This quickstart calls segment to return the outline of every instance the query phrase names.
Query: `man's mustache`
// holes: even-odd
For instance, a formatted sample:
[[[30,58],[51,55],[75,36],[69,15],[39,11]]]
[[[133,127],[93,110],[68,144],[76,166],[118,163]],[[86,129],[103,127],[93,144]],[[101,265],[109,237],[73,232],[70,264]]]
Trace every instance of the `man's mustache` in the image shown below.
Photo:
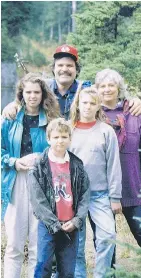
[[[60,72],[59,75],[60,76],[66,74],[64,75],[71,76],[71,73],[67,71],[62,71],[64,72]]]

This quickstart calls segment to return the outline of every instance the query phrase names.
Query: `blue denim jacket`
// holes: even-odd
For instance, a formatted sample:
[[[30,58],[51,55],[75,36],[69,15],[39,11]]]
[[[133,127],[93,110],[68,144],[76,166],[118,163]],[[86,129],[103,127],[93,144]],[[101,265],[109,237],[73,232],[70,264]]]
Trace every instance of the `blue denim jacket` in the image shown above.
[[[14,166],[17,158],[20,158],[21,144],[22,139],[23,127],[24,108],[21,108],[16,117],[14,120],[11,120],[3,119],[2,124],[1,138],[2,140],[1,147],[2,169],[2,217],[3,219],[8,204],[11,200],[11,196],[17,173],[17,172]],[[37,128],[31,128],[30,130],[31,138],[32,142],[33,152],[43,152],[44,150],[48,145],[46,138],[46,130],[47,120],[46,115],[43,109],[41,109],[39,113],[39,127]]]

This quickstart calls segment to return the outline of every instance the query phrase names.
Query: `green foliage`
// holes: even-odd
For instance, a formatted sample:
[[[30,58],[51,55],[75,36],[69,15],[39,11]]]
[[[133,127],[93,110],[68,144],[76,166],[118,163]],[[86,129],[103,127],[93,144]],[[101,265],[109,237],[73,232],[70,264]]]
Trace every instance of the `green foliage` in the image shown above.
[[[2,24],[1,28],[2,44],[1,50],[2,48],[2,61],[6,61],[13,62],[14,60],[14,54],[19,50],[21,43],[21,41],[20,34],[26,32],[30,17],[30,13],[32,5],[32,2],[18,1],[2,1],[1,4],[1,18]]]
[[[40,67],[44,65],[47,65],[47,62],[45,57],[42,53],[37,50],[36,50],[32,52],[32,56],[31,61],[32,59],[32,64],[37,65],[35,66]]]
[[[24,46],[23,34],[30,40],[38,41],[42,46],[50,44],[65,43],[67,37],[67,42],[76,46],[79,52],[80,62],[83,66],[80,76],[81,79],[91,79],[94,83],[94,78],[97,71],[109,67],[119,71],[123,75],[130,86],[140,87],[141,73],[141,2],[137,1],[76,1],[77,5],[77,12],[75,16],[76,24],[76,32],[71,34],[72,22],[71,18],[72,14],[72,1],[2,1],[2,26],[1,30],[2,40],[2,61],[13,61],[14,52],[22,53],[22,55],[28,57],[28,61],[35,63],[38,67],[42,64],[46,64],[45,59],[42,54],[36,53],[36,49],[31,48]]]
[[[36,48],[36,45],[33,46],[32,44],[32,40],[25,36],[23,36],[21,37],[22,41],[22,45],[24,50],[24,53],[20,53],[22,58],[24,58],[23,60],[25,64],[27,63],[32,65],[33,67],[33,65],[37,67],[40,67],[44,65],[48,65],[49,63],[45,56],[40,50]]]
[[[132,250],[134,252],[135,256],[133,260],[136,267],[137,270],[138,268],[138,271],[132,271],[130,272],[126,270],[123,266],[120,266],[116,265],[116,269],[113,269],[109,270],[109,271],[105,278],[110,278],[113,273],[115,277],[118,278],[140,278],[141,276],[141,267],[140,269],[141,263],[141,248],[139,247],[135,247],[128,243],[123,243],[119,241],[116,241],[116,244],[118,244],[122,247],[126,247],[128,250]],[[139,222],[141,228],[141,218],[139,217],[133,217]],[[141,198],[141,194],[140,195],[139,193],[138,198]],[[141,193],[141,190],[140,191]]]
[[[129,272],[122,266],[118,266],[117,264],[116,269],[117,270],[111,269],[105,278],[107,278],[111,277],[111,275],[115,274],[116,278],[140,278],[141,276],[141,271],[139,270],[141,265],[141,248],[139,247],[134,247],[131,245],[126,243],[122,243],[118,241],[117,240],[117,244],[119,244],[123,247],[124,246],[130,250],[134,251],[135,256],[136,255],[134,259],[131,260],[134,260],[134,263],[137,267],[138,271]]]
[[[29,24],[30,14],[33,5],[32,1],[3,1],[1,2],[2,18],[2,22],[5,22],[8,32],[9,37],[11,37],[19,35],[21,31],[23,31],[27,30],[28,22]]]
[[[14,55],[16,51],[16,49],[14,39],[12,41],[8,36],[8,32],[7,28],[5,24],[3,24],[2,27],[3,33],[2,31],[1,38],[1,50],[2,48],[1,58],[2,62],[5,61],[13,62],[14,60]]]
[[[31,40],[37,41],[43,45],[48,44],[49,41],[54,42],[65,43],[68,32],[71,31],[71,13],[72,15],[71,1],[3,1],[1,6],[2,10],[2,41],[2,61],[11,61],[12,57],[14,56],[15,52],[22,53],[23,56],[25,56],[26,49],[24,47],[23,35],[24,35]],[[46,64],[45,59],[41,53],[28,53],[28,58],[30,57],[32,61],[38,66]]]
[[[109,1],[105,2],[87,2],[83,8],[83,12],[75,14],[77,25],[76,32],[68,35],[67,42],[76,45],[79,51],[80,61],[83,66],[81,71],[80,78],[85,79],[89,79],[94,83],[94,77],[97,71],[109,67],[119,71],[125,78],[128,83],[136,87],[139,86],[141,75],[141,3],[137,2],[132,2]]]
[[[32,39],[39,41],[43,43],[48,40],[58,41],[61,34],[61,37],[71,31],[71,13],[72,15],[71,1],[2,1],[2,22],[5,22],[8,31],[8,35],[11,39],[13,36],[17,36],[21,34],[25,34]]]

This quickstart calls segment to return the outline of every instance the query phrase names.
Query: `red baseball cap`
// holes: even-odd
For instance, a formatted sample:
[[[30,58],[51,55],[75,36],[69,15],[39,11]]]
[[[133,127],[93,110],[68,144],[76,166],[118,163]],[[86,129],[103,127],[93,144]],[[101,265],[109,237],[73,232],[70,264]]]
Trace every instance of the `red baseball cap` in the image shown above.
[[[61,46],[59,46],[57,47],[53,56],[55,57],[53,58],[57,58],[70,57],[74,60],[77,61],[78,59],[78,52],[76,48],[72,46],[65,44]]]

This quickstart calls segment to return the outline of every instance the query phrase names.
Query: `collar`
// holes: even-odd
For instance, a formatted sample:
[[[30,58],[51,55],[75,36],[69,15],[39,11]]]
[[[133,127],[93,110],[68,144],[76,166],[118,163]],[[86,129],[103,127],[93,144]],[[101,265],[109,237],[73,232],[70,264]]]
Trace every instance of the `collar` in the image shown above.
[[[78,83],[75,79],[69,88],[66,92],[65,94],[74,93],[76,92],[78,85]],[[57,84],[55,79],[54,78],[53,90],[55,93],[56,94],[60,94],[59,91]]]
[[[124,115],[128,116],[126,115],[129,115],[129,101],[125,99],[126,100],[122,100],[117,103],[115,108],[113,109],[108,108],[103,105],[102,104],[102,109],[104,112],[108,112],[111,111],[115,112],[119,113],[117,112],[121,113],[121,111]]]
[[[123,111],[124,103],[125,105],[125,100],[121,100],[123,101],[120,101],[117,103],[115,108],[113,109],[107,108],[109,107],[104,106],[104,104],[102,104],[102,108],[105,112],[108,111],[112,111],[110,110],[115,111]]]
[[[60,164],[64,164],[65,162],[69,162],[70,161],[70,157],[69,156],[68,151],[66,151],[64,158],[59,158],[54,155],[51,149],[52,148],[49,148],[48,155],[49,159],[53,162],[60,163]]]
[[[76,128],[83,129],[88,129],[92,127],[96,124],[96,120],[91,122],[86,123],[79,121],[78,120],[75,126]]]
[[[39,113],[39,126],[46,126],[47,124],[47,117],[44,109],[42,108],[40,108]],[[24,107],[22,107],[17,114],[16,119],[17,121],[21,123],[23,122],[23,118],[25,114],[25,110]]]

